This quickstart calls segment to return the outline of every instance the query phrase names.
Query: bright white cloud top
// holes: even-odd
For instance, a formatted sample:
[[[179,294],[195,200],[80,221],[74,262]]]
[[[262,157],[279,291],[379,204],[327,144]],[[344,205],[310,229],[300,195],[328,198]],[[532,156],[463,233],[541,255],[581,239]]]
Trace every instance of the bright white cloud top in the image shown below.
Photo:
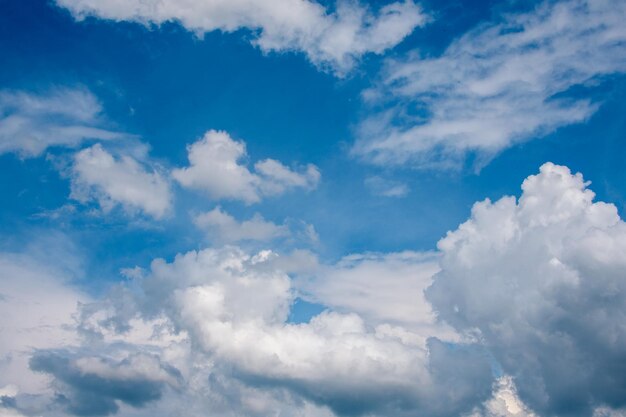
[[[253,43],[264,51],[302,51],[314,64],[324,67],[329,67],[341,74],[351,69],[356,61],[365,53],[381,53],[397,44],[426,20],[420,7],[411,0],[405,0],[385,5],[375,12],[356,2],[339,1],[332,12],[319,3],[311,0],[184,0],[149,0],[112,1],[100,0],[56,0],[57,4],[70,10],[76,18],[81,19],[91,16],[118,21],[134,21],[146,24],[160,24],[170,21],[178,22],[188,30],[200,35],[213,31],[233,32],[240,29],[248,29],[256,33]]]
[[[227,132],[210,130],[202,138],[188,147],[189,167],[172,170],[172,175],[182,186],[203,191],[216,200],[224,199],[239,200],[249,204],[259,202],[263,197],[281,194],[291,189],[300,188],[307,190],[314,189],[318,185],[321,175],[315,165],[310,164],[297,171],[292,170],[278,161],[271,159],[267,159],[254,163],[254,172],[248,168],[244,160],[247,156],[245,142],[233,140]]]
[[[623,367],[626,357],[626,279],[626,224],[620,218],[614,205],[593,201],[594,195],[580,174],[572,175],[566,167],[546,163],[539,174],[529,177],[523,182],[521,198],[505,197],[493,203],[487,200],[474,205],[470,219],[439,242],[438,246],[442,253],[441,268],[427,294],[442,318],[460,331],[477,330],[506,372],[514,375],[521,397],[541,415],[561,415],[573,407],[589,414],[594,406],[605,404],[617,408],[626,406],[626,374]]]
[[[25,91],[17,91],[5,90],[0,91],[0,153],[14,152],[23,158],[31,158],[41,155],[47,148],[52,146],[75,147],[87,140],[107,140],[116,139],[129,136],[124,134],[106,129],[101,105],[96,97],[86,89],[57,88],[41,94]]]
[[[440,57],[425,57],[415,52],[407,58],[390,60],[380,85],[365,92],[365,98],[377,102],[391,102],[391,106],[379,114],[366,118],[361,127],[361,136],[353,150],[355,154],[377,164],[407,164],[422,167],[446,168],[457,165],[470,152],[478,155],[478,165],[483,164],[500,151],[521,142],[545,135],[560,127],[586,120],[597,110],[599,103],[592,102],[587,95],[578,95],[569,91],[576,86],[591,88],[601,82],[603,77],[626,71],[626,4],[620,1],[592,0],[570,0],[559,2],[548,2],[525,14],[507,16],[502,23],[479,26],[451,44]]]

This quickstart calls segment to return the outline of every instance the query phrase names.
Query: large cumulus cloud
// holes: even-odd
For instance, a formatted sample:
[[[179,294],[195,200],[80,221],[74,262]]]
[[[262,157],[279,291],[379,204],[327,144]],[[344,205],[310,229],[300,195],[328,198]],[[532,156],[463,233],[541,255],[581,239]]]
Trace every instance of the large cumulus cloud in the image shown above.
[[[548,163],[542,166],[539,174],[529,177],[523,182],[521,198],[505,197],[495,202],[487,200],[475,204],[470,218],[438,243],[442,253],[441,268],[427,294],[442,318],[461,331],[477,332],[507,373],[513,376],[522,399],[541,415],[590,415],[596,406],[619,408],[626,404],[626,225],[620,218],[614,205],[593,201],[594,195],[580,174],[573,174],[565,167]]]

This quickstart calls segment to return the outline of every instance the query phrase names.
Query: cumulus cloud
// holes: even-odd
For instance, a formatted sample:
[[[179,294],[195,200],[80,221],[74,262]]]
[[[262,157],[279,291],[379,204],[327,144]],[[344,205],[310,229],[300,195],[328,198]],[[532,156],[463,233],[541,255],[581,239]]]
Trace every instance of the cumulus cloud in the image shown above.
[[[128,135],[106,129],[102,114],[102,108],[96,97],[85,89],[58,88],[45,93],[5,90],[0,91],[0,153],[15,152],[21,157],[26,158],[40,156],[48,147],[57,146],[75,147],[87,139],[109,140],[123,137]]]
[[[626,279],[626,225],[620,218],[614,205],[594,201],[594,195],[580,174],[573,174],[565,167],[547,163],[541,167],[540,173],[524,180],[521,198],[505,197],[495,202],[487,200],[475,204],[470,218],[437,244],[442,253],[441,267],[427,293],[440,317],[461,332],[477,332],[507,375],[511,375],[518,389],[519,397],[539,415],[591,415],[596,407],[618,410],[626,405]]]
[[[411,0],[406,0],[385,5],[374,12],[357,2],[339,0],[332,11],[321,4],[311,0],[273,0],[269,1],[249,0],[226,1],[222,0],[187,0],[182,2],[173,0],[136,0],[111,2],[103,0],[56,0],[57,5],[67,8],[77,20],[92,16],[115,21],[132,21],[148,24],[159,24],[170,21],[176,21],[188,30],[200,35],[213,31],[233,32],[240,29],[248,29],[254,33],[253,42],[263,51],[301,51],[316,65],[332,69],[340,74],[347,72],[361,56],[367,53],[381,53],[399,43],[417,27],[426,21],[421,9]]]
[[[188,147],[188,155],[190,166],[173,170],[172,175],[182,186],[203,191],[216,200],[223,199],[240,200],[249,204],[258,202],[265,196],[277,195],[294,188],[303,188],[309,190],[316,187],[321,176],[316,166],[310,164],[297,171],[292,170],[276,160],[268,159],[257,162],[254,166],[254,172],[250,171],[243,160],[247,156],[244,142],[232,139],[226,132],[210,130],[199,140]]]
[[[502,376],[495,383],[493,396],[486,402],[466,417],[537,417],[519,398],[515,384],[513,380],[510,376]]]
[[[161,355],[161,361],[174,364],[181,376],[181,391],[199,396],[186,401],[204,404],[202,397],[208,395],[212,398],[200,415],[266,415],[277,407],[291,410],[288,415],[306,415],[312,410],[319,415],[413,415],[418,411],[433,415],[451,415],[470,411],[490,396],[492,377],[489,362],[479,346],[446,342],[425,335],[416,328],[403,327],[397,322],[385,322],[385,316],[373,320],[349,310],[350,302],[343,311],[326,310],[306,323],[295,324],[288,321],[289,312],[296,295],[289,276],[276,267],[276,254],[269,251],[249,254],[233,246],[220,249],[208,249],[180,254],[171,262],[160,259],[154,261],[144,277],[134,281],[140,286],[83,308],[80,318],[82,331],[90,334],[90,340],[100,340],[100,350],[123,344],[137,348],[147,342],[154,353],[166,346],[170,353]],[[57,384],[68,392],[67,381],[74,366],[67,365],[63,372],[47,371],[53,375]],[[145,327],[155,329],[149,338],[139,336]],[[420,312],[428,319],[433,319],[429,311]],[[163,334],[167,336],[163,343],[156,342]],[[418,297],[420,291],[417,287],[413,293]],[[33,367],[41,369],[35,360]]]
[[[141,163],[129,155],[123,155],[117,158],[103,148],[100,144],[96,144],[75,154],[71,171],[71,198],[83,202],[96,200],[104,212],[108,212],[118,205],[129,211],[140,211],[155,218],[162,218],[171,210],[172,196],[168,180],[157,170],[149,170]]]
[[[381,83],[364,94],[366,98],[386,109],[365,120],[361,126],[359,138],[353,150],[355,154],[377,164],[408,164],[421,167],[455,167],[469,152],[478,156],[478,164],[484,163],[498,152],[515,144],[550,133],[559,127],[587,120],[599,107],[585,94],[567,94],[572,87],[594,85],[601,81],[601,77],[626,72],[626,30],[623,23],[626,16],[626,3],[603,0],[566,0],[557,2],[547,2],[526,13],[506,15],[499,23],[481,25],[455,41],[439,57],[425,57],[416,52],[403,59],[389,61]]]

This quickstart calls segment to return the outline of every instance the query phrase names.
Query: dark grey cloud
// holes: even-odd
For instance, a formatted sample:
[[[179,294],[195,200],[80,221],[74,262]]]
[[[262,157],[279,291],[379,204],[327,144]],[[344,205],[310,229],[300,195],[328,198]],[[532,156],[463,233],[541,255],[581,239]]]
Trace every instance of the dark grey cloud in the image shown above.
[[[147,403],[160,399],[167,384],[180,378],[178,372],[170,367],[164,367],[156,357],[144,354],[136,354],[119,361],[89,356],[81,357],[62,351],[41,351],[35,353],[29,362],[32,370],[49,374],[54,377],[54,386],[56,390],[56,403],[71,414],[81,416],[104,416],[116,413],[119,409],[118,401],[134,407],[144,407]]]

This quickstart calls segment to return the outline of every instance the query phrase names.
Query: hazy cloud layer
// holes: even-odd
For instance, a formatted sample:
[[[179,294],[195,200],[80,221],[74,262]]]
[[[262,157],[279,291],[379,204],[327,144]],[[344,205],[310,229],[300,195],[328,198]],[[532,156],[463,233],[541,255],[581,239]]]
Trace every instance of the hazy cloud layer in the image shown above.
[[[87,139],[109,140],[128,136],[121,133],[108,130],[102,116],[102,108],[96,97],[86,89],[58,88],[42,93],[22,91],[0,90],[0,153],[14,152],[23,158],[29,158],[41,155],[48,147],[55,146],[75,147]]]
[[[590,117],[598,107],[585,92],[567,94],[575,86],[591,87],[601,82],[603,76],[626,72],[626,3],[606,0],[569,0],[557,2],[547,2],[524,14],[512,14],[504,17],[500,23],[480,25],[454,42],[439,57],[425,57],[416,52],[403,59],[389,61],[380,84],[364,93],[366,99],[385,108],[362,123],[358,140],[353,150],[355,154],[377,164],[407,164],[420,167],[448,168],[460,164],[468,153],[476,154],[478,167],[500,151],[518,143],[543,136],[562,126],[583,121]]]
[[[178,22],[188,30],[200,35],[217,30],[232,32],[241,29],[250,29],[254,34],[252,42],[264,51],[302,51],[311,62],[319,66],[331,68],[341,75],[350,70],[357,60],[366,53],[381,53],[399,43],[417,27],[426,21],[421,9],[411,0],[406,0],[385,5],[374,11],[356,1],[338,1],[332,11],[318,2],[307,0],[187,0],[183,1],[167,0],[138,0],[122,1],[90,0],[56,0],[57,4],[70,10],[76,19],[92,16],[117,21],[132,21],[148,24],[159,24],[169,21]]]

